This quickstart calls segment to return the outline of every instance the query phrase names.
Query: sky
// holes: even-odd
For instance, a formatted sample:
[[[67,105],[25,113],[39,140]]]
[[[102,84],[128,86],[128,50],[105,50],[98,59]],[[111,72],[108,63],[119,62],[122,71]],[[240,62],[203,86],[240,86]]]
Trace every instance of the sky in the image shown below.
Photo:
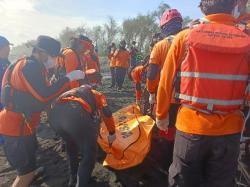
[[[39,35],[48,35],[54,37],[58,37],[60,32],[63,29],[68,26],[74,28],[84,24],[90,26],[102,24],[106,21],[108,16],[113,16],[120,24],[124,19],[134,17],[139,14],[145,14],[154,10],[158,7],[161,2],[167,3],[173,8],[177,8],[185,16],[189,16],[192,18],[198,18],[202,16],[198,7],[199,0],[132,0],[59,0],[0,0],[0,35],[7,37],[9,41],[17,45],[36,38]]]

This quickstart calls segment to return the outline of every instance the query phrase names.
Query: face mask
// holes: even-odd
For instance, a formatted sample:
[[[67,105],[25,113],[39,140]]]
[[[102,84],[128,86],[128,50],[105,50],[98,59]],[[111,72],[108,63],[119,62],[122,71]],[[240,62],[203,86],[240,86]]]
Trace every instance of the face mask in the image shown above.
[[[53,68],[55,64],[55,59],[51,57],[48,57],[48,61],[44,64],[47,70]]]
[[[236,5],[232,13],[233,17],[238,18],[240,17],[241,13],[239,9],[239,5]]]

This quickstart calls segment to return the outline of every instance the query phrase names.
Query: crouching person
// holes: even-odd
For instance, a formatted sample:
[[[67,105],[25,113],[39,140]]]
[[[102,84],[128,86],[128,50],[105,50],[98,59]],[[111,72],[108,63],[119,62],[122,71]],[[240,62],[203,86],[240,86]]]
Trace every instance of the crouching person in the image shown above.
[[[111,112],[108,106],[104,95],[94,90],[88,85],[84,85],[80,87],[70,90],[59,97],[54,103],[49,114],[49,122],[51,126],[63,139],[65,141],[67,154],[69,161],[70,173],[69,186],[86,187],[88,184],[92,172],[94,168],[97,149],[97,138],[99,133],[100,123],[100,117],[102,117],[106,125],[109,132],[108,141],[109,139],[110,146],[116,138],[114,120]],[[82,159],[80,162],[78,158],[78,153],[82,154]]]

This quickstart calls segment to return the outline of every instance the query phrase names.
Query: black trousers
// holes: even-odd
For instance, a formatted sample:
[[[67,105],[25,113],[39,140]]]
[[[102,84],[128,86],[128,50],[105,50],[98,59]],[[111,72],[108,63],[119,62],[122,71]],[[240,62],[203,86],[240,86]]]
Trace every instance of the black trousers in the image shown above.
[[[82,108],[78,103],[68,102],[70,103],[62,103],[58,104],[54,107],[50,113],[49,118],[49,122],[52,127],[63,139],[65,141],[67,154],[69,161],[70,176],[77,177],[77,187],[84,187],[88,186],[89,179],[94,168],[97,150],[97,138],[99,131],[100,125],[92,119],[91,115]],[[83,157],[79,161],[79,153]]]
[[[110,67],[111,77],[111,86],[114,87],[116,83],[116,76],[115,71],[115,67]]]
[[[207,136],[188,134],[183,132],[177,131],[175,141],[173,158],[173,162],[170,167],[169,172],[169,185],[172,187],[234,187],[235,183],[234,180],[237,168],[237,161],[239,153],[240,147],[240,134],[229,135],[225,136]]]
[[[116,68],[116,73],[115,71],[116,75],[116,81],[118,88],[122,88],[123,86],[123,85],[125,78],[127,70],[127,68],[117,67]]]

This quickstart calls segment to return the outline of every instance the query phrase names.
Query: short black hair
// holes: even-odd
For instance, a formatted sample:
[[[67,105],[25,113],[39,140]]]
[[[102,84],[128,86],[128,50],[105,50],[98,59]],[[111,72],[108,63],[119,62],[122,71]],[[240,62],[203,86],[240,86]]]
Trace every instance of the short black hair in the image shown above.
[[[231,14],[234,8],[235,4],[237,0],[201,0],[200,4],[199,6],[204,14],[207,15],[220,13]]]

